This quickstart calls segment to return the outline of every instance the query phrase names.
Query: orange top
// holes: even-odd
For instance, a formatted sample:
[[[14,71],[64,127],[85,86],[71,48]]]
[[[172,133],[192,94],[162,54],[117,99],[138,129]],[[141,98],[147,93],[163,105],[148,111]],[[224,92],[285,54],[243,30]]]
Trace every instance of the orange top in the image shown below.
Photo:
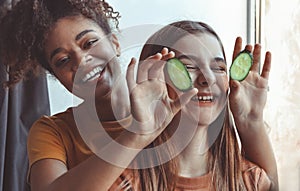
[[[246,187],[248,191],[265,191],[269,190],[271,184],[270,180],[264,170],[260,168],[254,164],[246,160],[243,163],[243,179]],[[212,176],[211,172],[207,174],[199,177],[194,178],[190,178],[180,177],[179,178],[176,184],[176,191],[214,191],[210,184],[211,182]]]
[[[245,186],[247,191],[269,191],[271,184],[270,180],[266,174],[265,171],[249,161],[245,160],[242,165],[243,167],[243,178]],[[211,184],[212,176],[213,174],[209,173],[202,176],[196,177],[194,178],[178,177],[176,185],[175,191],[216,191]],[[118,179],[111,188],[111,190],[120,190],[120,185],[124,185],[127,181],[132,184],[133,190],[140,190],[138,186],[138,180],[133,178],[134,177],[132,171],[127,170],[123,173],[123,177]]]
[[[59,160],[66,164],[67,168],[71,169],[91,156],[93,153],[82,139],[74,121],[73,116],[72,108],[70,108],[62,113],[50,117],[48,116],[44,116],[34,123],[29,133],[27,147],[28,147],[29,167],[29,175],[31,166],[36,162],[42,159],[54,159]],[[270,186],[270,181],[263,169],[262,169],[246,160],[243,165],[243,175],[244,181],[248,190],[268,190]],[[176,191],[193,191],[214,190],[209,188],[211,180],[211,173],[206,174],[206,175],[194,178],[179,177],[176,186]],[[118,122],[104,122],[102,125],[110,136],[114,137],[114,135],[118,134],[123,127],[129,125],[131,121],[130,116]],[[122,190],[122,185],[126,189],[126,185],[132,183],[134,179],[133,173],[129,170],[125,170],[124,172],[116,181],[112,186],[110,190],[112,191],[117,190]],[[135,186],[131,186],[137,188],[138,181],[135,179]]]

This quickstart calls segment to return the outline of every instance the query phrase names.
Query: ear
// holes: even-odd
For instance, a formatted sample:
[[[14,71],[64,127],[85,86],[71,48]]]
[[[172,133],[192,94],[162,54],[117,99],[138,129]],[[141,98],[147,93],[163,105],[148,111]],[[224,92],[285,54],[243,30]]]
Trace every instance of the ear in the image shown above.
[[[112,34],[112,43],[114,46],[116,53],[117,56],[120,56],[121,52],[120,44],[116,35],[114,34]]]

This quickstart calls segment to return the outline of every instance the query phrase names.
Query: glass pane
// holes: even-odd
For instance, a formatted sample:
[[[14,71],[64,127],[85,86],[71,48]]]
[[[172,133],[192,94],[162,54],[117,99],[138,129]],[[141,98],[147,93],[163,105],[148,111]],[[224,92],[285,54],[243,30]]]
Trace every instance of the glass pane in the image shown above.
[[[280,185],[280,190],[300,190],[300,135],[300,81],[296,78],[300,76],[300,0],[294,0],[285,1],[275,0],[267,0],[265,6],[264,15],[264,29],[263,38],[266,48],[272,52],[272,68],[269,81],[270,87],[266,109],[265,116],[270,126],[274,148],[278,161],[278,165]]]

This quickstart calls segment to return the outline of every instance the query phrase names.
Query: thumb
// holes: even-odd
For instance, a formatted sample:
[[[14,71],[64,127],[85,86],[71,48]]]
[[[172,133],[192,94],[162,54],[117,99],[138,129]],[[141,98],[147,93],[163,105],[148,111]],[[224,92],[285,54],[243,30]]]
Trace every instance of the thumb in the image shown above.
[[[136,59],[134,58],[132,58],[129,64],[126,72],[126,76],[127,84],[129,92],[133,91],[132,90],[136,85],[135,79],[134,76],[134,70],[136,63]]]
[[[194,88],[184,93],[179,97],[175,100],[174,101],[172,105],[171,103],[172,112],[175,114],[180,111],[180,109],[184,107],[191,99],[194,96],[198,93],[198,89],[196,88]]]

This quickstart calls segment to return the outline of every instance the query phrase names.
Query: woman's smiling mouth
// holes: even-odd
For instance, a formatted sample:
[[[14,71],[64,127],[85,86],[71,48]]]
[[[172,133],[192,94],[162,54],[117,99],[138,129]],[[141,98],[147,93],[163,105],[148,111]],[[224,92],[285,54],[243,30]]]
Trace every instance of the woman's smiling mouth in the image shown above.
[[[214,96],[213,95],[205,96],[198,95],[194,96],[191,100],[193,101],[202,102],[213,102],[214,100]]]
[[[82,79],[83,84],[84,83],[92,81],[100,77],[101,73],[103,70],[104,69],[100,66],[99,66],[95,68],[91,71],[85,75],[84,76]]]

